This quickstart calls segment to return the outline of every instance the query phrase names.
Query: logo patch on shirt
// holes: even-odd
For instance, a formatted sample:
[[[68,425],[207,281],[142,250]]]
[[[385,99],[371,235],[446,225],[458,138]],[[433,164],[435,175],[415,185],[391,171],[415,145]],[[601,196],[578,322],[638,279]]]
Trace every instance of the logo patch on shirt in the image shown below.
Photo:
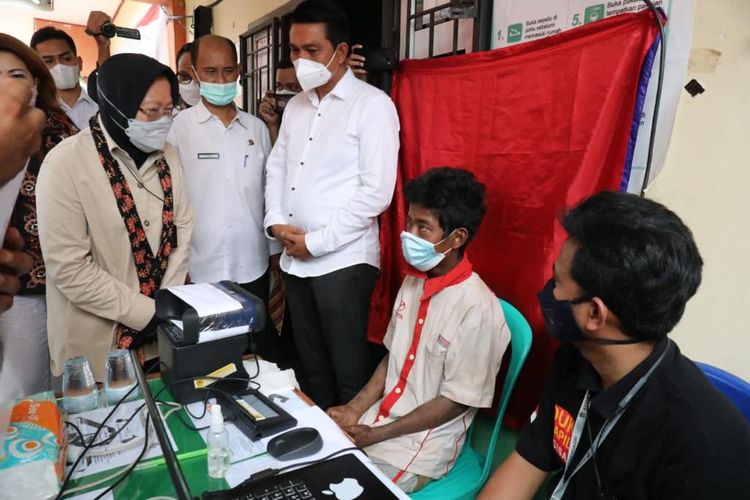
[[[439,335],[437,341],[441,346],[447,349],[450,345],[450,341],[449,341],[441,335]]]
[[[567,461],[571,440],[574,423],[574,419],[568,411],[559,405],[555,405],[553,436],[553,448],[563,462]]]
[[[406,303],[402,300],[396,310],[395,314],[398,319],[403,320],[404,318],[403,313],[406,309]]]

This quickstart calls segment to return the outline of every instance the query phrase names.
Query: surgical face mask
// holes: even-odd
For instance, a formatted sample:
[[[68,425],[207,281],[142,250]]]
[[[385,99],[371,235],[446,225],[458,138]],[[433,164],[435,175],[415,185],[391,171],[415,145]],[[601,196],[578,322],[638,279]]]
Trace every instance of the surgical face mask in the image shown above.
[[[225,83],[220,83],[200,82],[200,95],[206,99],[211,104],[218,106],[224,106],[232,103],[237,94],[237,82]]]
[[[181,98],[184,102],[190,106],[193,106],[197,105],[201,98],[200,87],[195,81],[191,81],[185,84],[179,82],[179,93]]]
[[[331,79],[332,74],[328,67],[333,60],[336,54],[334,49],[334,53],[326,66],[319,62],[303,58],[296,59],[293,63],[299,83],[304,92],[321,86],[327,83]]]
[[[79,83],[79,76],[80,72],[78,64],[70,66],[59,63],[49,70],[55,82],[56,86],[59,90],[67,90],[76,87]]]
[[[422,272],[426,272],[437,266],[452,249],[448,250],[444,253],[435,252],[435,247],[447,239],[450,235],[436,244],[430,242],[405,231],[401,232],[402,250],[404,257],[408,264]]]
[[[171,116],[163,116],[159,119],[154,121],[145,121],[133,119],[128,119],[128,127],[124,130],[132,144],[145,153],[150,153],[164,148],[173,120]]]
[[[537,295],[547,331],[550,336],[564,343],[581,342],[589,342],[607,345],[621,345],[638,343],[642,340],[634,339],[611,339],[593,338],[586,336],[577,323],[573,314],[572,306],[591,301],[590,295],[571,300],[559,300],[554,297],[555,280],[551,278]]]
[[[133,145],[140,150],[147,153],[163,149],[173,122],[172,116],[163,116],[157,120],[153,121],[145,121],[129,118],[112,103],[97,85],[97,94],[102,98],[118,113],[127,120],[128,126],[123,128],[116,120],[112,120],[115,124],[123,130],[130,140]]]

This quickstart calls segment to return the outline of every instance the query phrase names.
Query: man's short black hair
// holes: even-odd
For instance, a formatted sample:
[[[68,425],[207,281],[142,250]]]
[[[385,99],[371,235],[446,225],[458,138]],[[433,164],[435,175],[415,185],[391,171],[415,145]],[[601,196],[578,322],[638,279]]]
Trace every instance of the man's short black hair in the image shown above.
[[[70,35],[63,31],[52,26],[47,26],[36,31],[33,35],[29,44],[32,49],[36,50],[36,46],[40,43],[52,40],[59,40],[63,41],[67,44],[74,55],[77,56],[77,50],[74,41]]]
[[[197,63],[199,51],[199,48],[203,40],[204,40],[208,37],[218,37],[227,44],[231,51],[234,62],[237,63],[238,59],[237,50],[235,44],[229,39],[225,37],[211,34],[207,34],[200,37],[192,42],[192,46],[190,50],[191,56],[191,62],[194,67]]]
[[[299,4],[293,12],[291,16],[291,20],[292,24],[308,24],[321,23],[325,24],[326,30],[326,36],[335,49],[340,43],[349,43],[349,31],[348,20],[345,12],[335,3],[329,0],[306,0]]]
[[[615,192],[604,192],[591,196],[562,216],[561,224],[578,246],[571,265],[571,276],[589,296],[597,296],[615,313],[620,322],[623,333],[639,340],[657,340],[667,335],[682,317],[687,302],[696,292],[701,282],[703,261],[690,230],[675,213],[659,203],[630,194]]]
[[[290,59],[283,58],[278,61],[276,65],[276,69],[278,70],[289,69],[294,67],[294,66]]]
[[[463,248],[469,243],[476,233],[486,211],[485,186],[477,180],[471,172],[460,168],[448,167],[437,167],[429,170],[422,175],[407,182],[404,186],[403,191],[407,202],[418,204],[434,213],[437,218],[445,237],[458,228],[465,228],[468,233],[467,241]]]
[[[175,63],[177,63],[182,56],[186,54],[191,54],[192,48],[194,44],[194,42],[187,42],[179,49],[176,55],[175,59]],[[192,60],[192,54],[191,56],[191,62]]]

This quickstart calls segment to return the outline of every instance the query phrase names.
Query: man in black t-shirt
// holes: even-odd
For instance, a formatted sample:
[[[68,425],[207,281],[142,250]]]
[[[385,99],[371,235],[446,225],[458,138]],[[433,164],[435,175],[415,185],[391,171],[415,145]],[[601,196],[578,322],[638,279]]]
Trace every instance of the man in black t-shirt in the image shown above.
[[[479,499],[531,499],[548,476],[548,497],[558,499],[731,499],[750,497],[750,428],[738,410],[708,382],[699,369],[666,337],[683,315],[686,303],[694,294],[701,281],[702,260],[690,231],[674,213],[658,203],[623,193],[603,192],[588,198],[561,218],[568,236],[554,265],[554,277],[538,295],[549,334],[562,342],[539,402],[514,451],[491,478]]]

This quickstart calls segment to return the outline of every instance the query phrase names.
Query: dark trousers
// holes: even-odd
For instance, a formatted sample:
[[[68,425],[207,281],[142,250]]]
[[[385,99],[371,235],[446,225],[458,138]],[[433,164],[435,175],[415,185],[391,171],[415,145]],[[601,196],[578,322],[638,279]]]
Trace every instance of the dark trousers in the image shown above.
[[[268,313],[268,307],[270,283],[270,267],[261,277],[251,282],[245,283],[239,283],[240,287],[262,300],[266,308],[266,322],[265,326],[261,331],[251,333],[251,339],[252,344],[251,351],[268,361],[275,362],[275,340],[276,332],[272,322]]]
[[[284,273],[290,317],[294,331],[294,337],[308,387],[303,388],[316,404],[323,409],[350,401],[368,381],[372,373],[370,344],[366,339],[370,298],[379,271],[375,267],[365,264],[359,264],[320,276],[303,278]]]

